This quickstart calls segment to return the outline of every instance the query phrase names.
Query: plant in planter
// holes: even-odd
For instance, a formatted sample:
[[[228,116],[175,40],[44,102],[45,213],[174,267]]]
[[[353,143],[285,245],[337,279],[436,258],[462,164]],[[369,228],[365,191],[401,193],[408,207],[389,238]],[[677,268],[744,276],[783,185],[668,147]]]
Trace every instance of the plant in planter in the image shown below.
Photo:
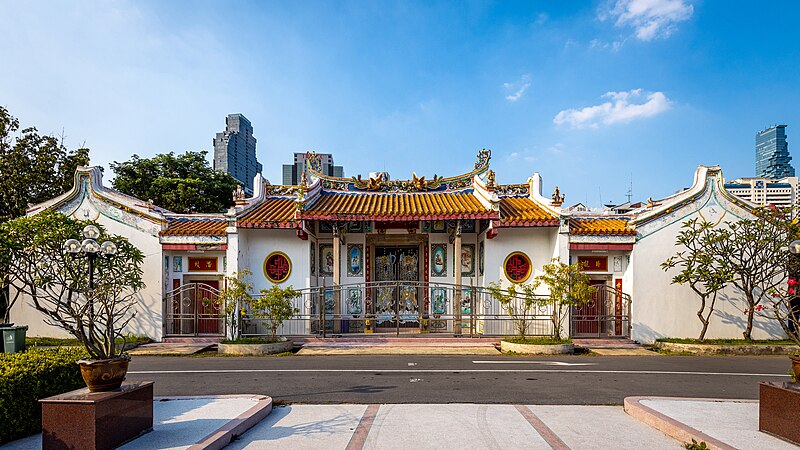
[[[273,285],[268,289],[261,289],[261,297],[255,297],[249,305],[250,312],[253,316],[263,320],[266,326],[271,332],[271,337],[272,341],[276,341],[276,334],[277,330],[284,322],[292,317],[300,311],[292,305],[292,300],[301,294],[290,286],[283,288],[277,285]]]
[[[540,300],[534,293],[536,286],[528,284],[518,284],[512,283],[505,291],[502,287],[502,282],[491,282],[488,287],[490,295],[498,301],[506,312],[512,319],[518,341],[525,341],[528,330],[531,323],[534,318],[533,308],[538,305]]]
[[[80,362],[82,374],[91,392],[117,389],[125,378],[129,357],[123,354],[125,343],[124,327],[133,319],[137,292],[143,288],[142,273],[143,254],[125,238],[108,234],[99,225],[74,220],[56,212],[44,212],[35,216],[19,218],[1,225],[0,234],[5,233],[6,237],[0,244],[0,251],[9,253],[13,262],[9,279],[11,287],[29,298],[33,306],[45,316],[45,322],[63,329],[75,337],[85,348],[91,359]],[[75,240],[79,235],[84,238],[82,242]]]
[[[252,291],[252,283],[246,279],[253,274],[248,270],[245,269],[238,272],[234,272],[232,276],[224,276],[224,285],[215,301],[219,307],[220,312],[224,315],[227,331],[227,338],[234,340],[240,338],[240,318],[245,312],[243,307],[251,304],[253,300]]]
[[[563,323],[572,307],[582,306],[590,302],[595,289],[590,285],[588,276],[582,271],[582,267],[579,263],[571,264],[566,264],[554,258],[550,263],[543,266],[543,273],[535,277],[535,284],[547,286],[549,293],[545,302],[549,309],[552,326],[552,338],[557,339],[562,338]]]

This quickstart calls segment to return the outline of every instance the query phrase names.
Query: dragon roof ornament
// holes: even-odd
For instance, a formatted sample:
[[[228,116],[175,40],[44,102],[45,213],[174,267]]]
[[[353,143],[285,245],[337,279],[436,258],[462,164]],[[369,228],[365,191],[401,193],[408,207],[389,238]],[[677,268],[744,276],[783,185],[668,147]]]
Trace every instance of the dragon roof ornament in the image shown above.
[[[429,179],[424,176],[420,177],[414,172],[410,180],[386,180],[383,173],[379,173],[376,177],[362,178],[361,175],[347,178],[329,176],[322,173],[321,160],[317,152],[306,152],[306,162],[308,170],[313,177],[322,180],[323,188],[332,190],[351,191],[386,192],[390,193],[399,192],[430,192],[463,189],[471,186],[473,176],[481,174],[488,170],[491,157],[491,149],[481,149],[477,155],[477,160],[474,165],[474,169],[469,173],[451,177],[444,177],[436,175]]]

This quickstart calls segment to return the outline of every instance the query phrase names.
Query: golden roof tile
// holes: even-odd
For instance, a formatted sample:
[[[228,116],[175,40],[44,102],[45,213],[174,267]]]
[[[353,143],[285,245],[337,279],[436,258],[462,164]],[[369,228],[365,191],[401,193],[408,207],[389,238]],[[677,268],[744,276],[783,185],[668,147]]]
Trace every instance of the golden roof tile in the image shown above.
[[[167,217],[167,229],[163,230],[159,235],[166,236],[222,236],[226,234],[227,219],[221,217],[217,218],[201,217]]]
[[[500,227],[508,227],[519,226],[523,227],[536,226],[558,226],[559,222],[558,218],[550,212],[528,197],[500,197]]]
[[[497,214],[487,208],[470,192],[440,192],[416,193],[324,193],[305,210],[300,213],[300,218],[323,220],[365,220],[388,221],[426,220],[467,219],[488,219],[497,218]]]
[[[570,234],[577,235],[617,235],[621,236],[636,235],[636,231],[628,226],[628,220],[619,218],[578,218],[570,220]]]
[[[296,228],[297,222],[295,219],[296,203],[294,199],[288,198],[268,198],[263,201],[248,211],[241,217],[237,221],[237,226],[246,228]]]

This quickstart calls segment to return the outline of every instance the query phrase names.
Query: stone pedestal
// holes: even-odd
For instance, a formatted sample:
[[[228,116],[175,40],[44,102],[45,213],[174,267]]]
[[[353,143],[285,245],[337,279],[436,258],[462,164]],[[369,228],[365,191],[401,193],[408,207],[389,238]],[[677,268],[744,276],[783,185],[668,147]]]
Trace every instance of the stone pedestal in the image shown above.
[[[759,389],[759,430],[800,445],[800,384],[792,383],[771,383],[761,382]]]
[[[90,393],[88,387],[40,400],[42,407],[42,449],[80,449],[99,450],[112,449],[151,430],[153,426],[153,382],[124,382],[120,389],[115,391]]]

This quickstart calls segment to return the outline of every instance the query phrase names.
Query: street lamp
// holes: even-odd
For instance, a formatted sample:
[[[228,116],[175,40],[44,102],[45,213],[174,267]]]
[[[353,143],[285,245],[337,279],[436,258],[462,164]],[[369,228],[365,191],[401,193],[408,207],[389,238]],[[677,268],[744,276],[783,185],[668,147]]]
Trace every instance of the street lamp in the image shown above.
[[[88,225],[81,231],[85,240],[69,239],[63,244],[64,252],[73,257],[87,257],[89,266],[89,289],[94,290],[94,263],[97,257],[102,256],[109,259],[115,255],[117,251],[116,245],[110,241],[105,241],[99,245],[96,240],[100,235],[99,229],[93,225]]]

